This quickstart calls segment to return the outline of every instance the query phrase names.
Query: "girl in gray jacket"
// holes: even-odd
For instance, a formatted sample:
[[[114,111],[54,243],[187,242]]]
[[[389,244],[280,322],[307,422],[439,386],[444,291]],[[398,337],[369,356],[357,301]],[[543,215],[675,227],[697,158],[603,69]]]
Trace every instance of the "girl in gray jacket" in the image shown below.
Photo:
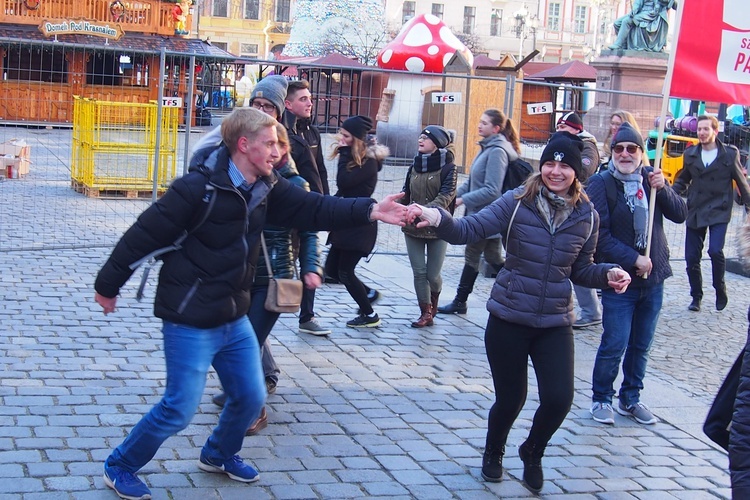
[[[593,256],[597,241],[599,220],[580,183],[583,172],[581,157],[583,146],[580,138],[566,132],[555,133],[541,155],[540,172],[532,175],[523,186],[509,192],[476,214],[454,220],[445,210],[414,205],[409,206],[408,220],[421,219],[417,226],[435,226],[438,236],[453,244],[467,243],[499,234],[507,250],[505,266],[498,274],[486,307],[490,313],[485,335],[485,345],[497,398],[490,411],[482,474],[486,481],[496,482],[502,480],[502,461],[509,432],[526,401],[528,357],[532,360],[538,383],[540,404],[535,414],[528,438],[518,449],[524,465],[523,480],[526,487],[536,493],[544,486],[541,461],[546,445],[562,423],[571,406],[574,392],[574,359],[572,282],[594,288],[610,286],[621,294],[630,282],[629,274],[614,264],[593,264]]]

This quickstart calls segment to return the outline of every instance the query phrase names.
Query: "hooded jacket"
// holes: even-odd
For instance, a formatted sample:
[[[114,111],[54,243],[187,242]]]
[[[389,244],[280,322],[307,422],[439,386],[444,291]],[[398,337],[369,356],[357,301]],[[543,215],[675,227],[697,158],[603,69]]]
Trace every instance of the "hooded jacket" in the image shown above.
[[[481,150],[472,162],[468,179],[457,189],[456,197],[461,199],[466,208],[466,215],[474,214],[500,197],[505,176],[509,162],[518,159],[518,154],[503,134],[495,134],[480,140],[479,145]]]
[[[439,149],[426,158],[428,162],[433,159],[440,170],[421,172],[412,165],[408,171],[403,189],[404,195],[400,202],[405,205],[416,203],[429,207],[439,207],[453,213],[455,205],[457,174],[452,150]],[[437,239],[434,227],[417,228],[415,224],[408,224],[401,230],[406,234],[416,238],[431,239]],[[414,161],[422,161],[425,155],[418,155]]]
[[[520,187],[515,190],[509,191],[478,213],[457,219],[443,215],[437,230],[438,236],[452,244],[465,244],[499,235],[506,250],[505,266],[498,273],[487,304],[489,313],[506,321],[535,328],[550,328],[572,325],[575,320],[572,297],[573,290],[571,282],[590,288],[604,288],[608,287],[607,272],[617,266],[613,264],[593,264],[593,255],[596,248],[599,219],[591,203],[580,201],[569,215],[553,232],[548,221],[539,212],[535,204],[513,198],[526,188]]]
[[[229,151],[225,146],[205,148],[194,153],[189,173],[175,180],[163,196],[143,212],[123,236],[98,274],[95,284],[96,291],[106,297],[115,297],[133,272],[130,266],[157,249],[169,246],[184,232],[190,232],[180,248],[164,255],[154,305],[154,315],[167,321],[203,328],[213,328],[247,315],[250,304],[250,293],[259,251],[259,235],[266,222],[306,230],[328,230],[370,223],[368,215],[374,199],[339,199],[306,192],[273,172],[270,176],[258,178],[246,198],[232,183],[228,174]],[[206,214],[207,206],[212,200],[213,204],[204,223],[195,229],[196,221]]]

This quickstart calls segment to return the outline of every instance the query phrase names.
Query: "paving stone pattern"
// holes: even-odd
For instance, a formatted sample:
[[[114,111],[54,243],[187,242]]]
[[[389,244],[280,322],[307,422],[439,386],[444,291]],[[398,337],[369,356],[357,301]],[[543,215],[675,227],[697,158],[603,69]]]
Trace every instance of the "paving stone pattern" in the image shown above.
[[[485,301],[493,280],[480,277],[466,316],[439,316],[432,328],[414,329],[408,325],[419,315],[407,257],[397,252],[380,252],[361,268],[363,279],[383,293],[375,309],[384,321],[379,329],[348,329],[344,323],[356,314],[356,307],[342,286],[326,285],[317,295],[316,308],[320,321],[335,331],[329,338],[298,334],[296,316],[283,315],[272,336],[273,352],[282,372],[277,392],[268,399],[269,427],[245,441],[241,455],[259,468],[261,480],[249,486],[197,470],[196,459],[220,412],[209,400],[220,388],[212,372],[200,406],[190,427],[167,441],[141,474],[157,499],[456,498],[533,498],[520,482],[521,466],[516,447],[524,440],[538,402],[533,369],[529,369],[529,399],[509,437],[503,482],[486,484],[479,475],[488,411],[494,399],[484,348]],[[153,278],[142,303],[135,302],[136,278],[124,288],[116,313],[105,317],[93,300],[93,279],[112,247],[104,244],[67,248],[0,252],[0,499],[115,499],[102,480],[102,462],[138,420],[159,399],[165,380],[159,322],[152,316]],[[548,448],[543,462],[546,480],[542,497],[590,499],[731,498],[726,454],[709,443],[699,429],[713,394],[746,339],[748,280],[728,274],[730,304],[724,312],[713,311],[709,288],[703,312],[690,314],[684,263],[675,259],[642,396],[662,421],[645,427],[617,414],[615,426],[602,426],[589,418],[590,376],[600,332],[594,328],[576,333],[576,394],[572,410]],[[104,217],[98,224],[82,223],[74,212],[57,211],[60,223],[86,237],[110,230]],[[445,261],[443,303],[451,299],[463,264],[459,248]],[[27,234],[46,231],[31,212],[22,219]],[[10,180],[0,184],[1,197]],[[0,222],[0,239],[7,238]]]

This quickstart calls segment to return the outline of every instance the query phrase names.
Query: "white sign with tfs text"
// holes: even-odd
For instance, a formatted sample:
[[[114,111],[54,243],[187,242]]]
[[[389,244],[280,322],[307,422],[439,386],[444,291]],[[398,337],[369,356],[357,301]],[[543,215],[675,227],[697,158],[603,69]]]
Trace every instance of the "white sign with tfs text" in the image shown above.
[[[434,92],[432,95],[432,104],[461,104],[461,92]]]
[[[183,101],[182,97],[163,97],[162,100],[162,106],[165,107],[182,107],[183,105]]]
[[[552,102],[544,102],[540,103],[535,103],[527,104],[527,111],[529,115],[545,114],[549,114],[553,112],[553,106]]]

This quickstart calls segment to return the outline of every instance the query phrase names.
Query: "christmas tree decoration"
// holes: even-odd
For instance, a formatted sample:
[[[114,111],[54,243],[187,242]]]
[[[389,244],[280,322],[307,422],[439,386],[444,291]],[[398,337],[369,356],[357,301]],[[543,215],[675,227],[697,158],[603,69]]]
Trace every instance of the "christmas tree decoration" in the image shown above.
[[[364,64],[373,63],[376,55],[386,41],[385,16],[382,0],[297,0],[289,38],[282,55],[296,57],[318,57],[333,53],[337,53],[357,59]]]

